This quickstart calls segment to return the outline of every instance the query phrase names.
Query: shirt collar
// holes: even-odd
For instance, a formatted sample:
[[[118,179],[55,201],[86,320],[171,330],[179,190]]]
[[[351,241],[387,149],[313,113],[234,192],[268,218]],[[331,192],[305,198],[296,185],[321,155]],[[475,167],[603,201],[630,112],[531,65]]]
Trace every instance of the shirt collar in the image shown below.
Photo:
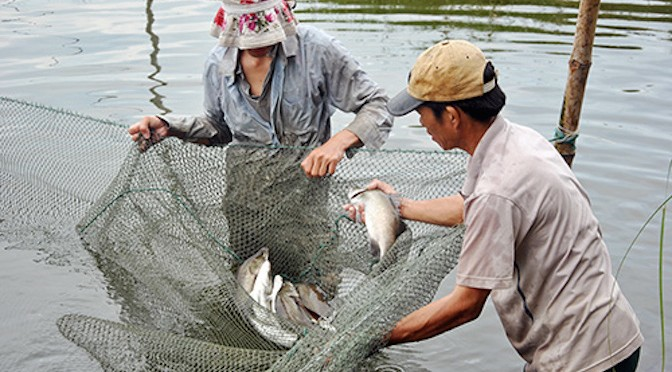
[[[494,141],[504,132],[507,125],[507,120],[500,115],[498,115],[493,123],[489,127],[477,145],[473,155],[468,162],[466,178],[462,188],[461,195],[465,198],[472,194],[481,170],[482,169],[484,160],[489,152],[489,149]]]

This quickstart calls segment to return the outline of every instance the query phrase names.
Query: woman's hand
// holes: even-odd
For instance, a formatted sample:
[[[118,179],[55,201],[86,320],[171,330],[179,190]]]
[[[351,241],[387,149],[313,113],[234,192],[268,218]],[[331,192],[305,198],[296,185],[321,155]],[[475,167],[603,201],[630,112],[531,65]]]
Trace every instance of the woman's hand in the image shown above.
[[[129,127],[128,131],[133,141],[137,142],[140,150],[142,152],[146,151],[152,145],[159,142],[169,135],[169,128],[168,124],[156,116],[144,116],[141,120]]]
[[[361,143],[358,137],[353,133],[347,130],[342,130],[335,135],[325,143],[311,152],[302,162],[301,166],[305,173],[309,177],[322,177],[326,175],[330,175],[335,173],[337,165],[343,158],[347,149]]]

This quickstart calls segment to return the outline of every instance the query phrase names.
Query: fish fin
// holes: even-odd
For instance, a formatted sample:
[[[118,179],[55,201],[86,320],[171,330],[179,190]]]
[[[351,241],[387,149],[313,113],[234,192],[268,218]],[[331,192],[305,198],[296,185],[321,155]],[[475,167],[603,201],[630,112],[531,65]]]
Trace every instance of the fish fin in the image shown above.
[[[397,225],[396,236],[397,238],[404,232],[406,231],[407,227],[406,223],[402,220],[400,220],[398,226]]]
[[[371,239],[370,242],[371,254],[376,257],[379,257],[381,252],[380,246],[378,242],[375,240]]]

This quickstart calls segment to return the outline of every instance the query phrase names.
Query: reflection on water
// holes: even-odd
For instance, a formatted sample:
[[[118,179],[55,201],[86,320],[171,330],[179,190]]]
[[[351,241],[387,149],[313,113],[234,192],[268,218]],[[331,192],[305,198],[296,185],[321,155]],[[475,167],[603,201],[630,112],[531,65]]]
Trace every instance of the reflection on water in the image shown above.
[[[152,27],[154,20],[154,15],[151,8],[152,6],[153,0],[147,0],[146,8],[147,20],[147,25],[145,29],[145,32],[150,35],[150,39],[152,47],[152,51],[150,54],[150,63],[156,70],[147,76],[149,79],[158,83],[157,85],[153,86],[149,89],[154,97],[150,101],[159,109],[161,114],[166,114],[172,112],[164,106],[162,100],[164,96],[158,93],[158,88],[166,85],[167,83],[155,77],[161,72],[161,67],[158,62],[159,44],[159,37],[153,32]]]
[[[434,28],[447,27],[467,28],[484,32],[514,32],[548,34],[573,35],[573,31],[562,27],[575,25],[579,1],[548,0],[464,1],[424,1],[420,2],[411,0],[401,1],[365,1],[336,0],[332,1],[308,2],[299,13],[319,15],[336,15],[345,17],[344,21],[364,24],[383,23],[402,26],[414,26]],[[642,4],[635,4],[602,2],[601,6],[600,19],[609,19],[669,23],[672,19],[672,5],[666,2]],[[605,26],[601,36],[625,36],[621,33],[607,33],[606,29],[625,31],[646,31],[650,28],[615,26]],[[365,15],[369,16],[351,21],[346,19],[354,15]],[[303,17],[304,22],[313,20]]]
[[[479,32],[486,38],[501,32],[517,34],[557,35],[566,37],[561,40],[509,40],[513,43],[559,45],[571,45],[574,32],[579,2],[558,0],[454,1],[427,1],[401,0],[391,1],[336,0],[332,1],[302,1],[296,10],[302,22],[311,24],[336,23],[339,29],[352,29],[363,33],[372,25],[411,28],[420,33],[424,29],[440,30],[465,29]],[[623,38],[633,33],[664,32],[665,27],[658,28],[657,23],[669,24],[672,20],[672,4],[668,2],[650,2],[646,4],[635,4],[602,2],[600,9],[600,24],[596,34],[601,40],[595,43],[594,48],[641,49],[640,45],[604,42],[605,38]],[[150,81],[158,83],[148,88],[152,96],[150,102],[163,114],[171,112],[164,104],[160,89],[169,83],[158,78],[162,68],[158,61],[159,37],[152,27],[155,21],[152,6],[153,0],[147,0],[146,6],[147,22],[145,31],[150,37],[151,48],[150,63],[155,70],[147,76]],[[634,26],[622,21],[647,22],[647,26]]]
[[[207,33],[219,3],[206,0],[120,1],[85,0],[0,0],[0,94],[79,112],[128,125],[141,116],[168,112],[199,113],[202,106],[201,72],[206,54],[216,41]],[[590,196],[615,264],[622,258],[626,248],[642,224],[664,197],[666,170],[672,155],[671,109],[672,77],[668,70],[672,57],[672,1],[610,0],[601,3],[591,70],[581,115],[581,132],[574,169]],[[579,2],[554,0],[450,1],[374,1],[337,0],[331,1],[299,1],[295,10],[301,23],[316,25],[341,41],[389,94],[404,88],[407,74],[418,53],[443,38],[465,38],[479,45],[500,71],[500,79],[508,98],[505,114],[514,121],[529,126],[550,137],[558,121]],[[0,298],[0,370],[88,370],[89,357],[63,339],[52,324],[65,312],[79,312],[112,320],[117,306],[102,294],[104,286],[92,271],[75,267],[87,280],[82,289],[80,277],[48,266],[44,261],[15,250],[16,243],[5,230],[7,214],[0,215]],[[389,361],[405,360],[429,370],[520,371],[522,363],[508,343],[493,309],[488,306],[479,320],[438,338],[390,350]],[[657,277],[659,220],[655,219],[632,250],[619,277],[619,283],[637,311],[646,340],[639,370],[661,370],[661,353]],[[387,148],[437,149],[412,114],[397,120]],[[112,151],[98,153],[101,165],[95,170],[113,177],[117,169],[107,165]],[[664,282],[672,281],[672,254],[664,257]],[[34,243],[48,255],[58,246],[79,244],[75,239],[67,244]],[[333,126],[338,129],[348,122],[349,116],[336,113]],[[672,295],[667,287],[664,300],[671,325]],[[451,289],[455,278],[449,276],[440,290],[440,295]],[[5,172],[6,159],[0,156],[0,171]],[[34,292],[27,282],[46,290]],[[672,337],[670,326],[664,333],[669,341]],[[51,145],[46,137],[41,139],[43,147]],[[45,229],[72,228],[65,225]],[[91,195],[104,190],[89,190]]]

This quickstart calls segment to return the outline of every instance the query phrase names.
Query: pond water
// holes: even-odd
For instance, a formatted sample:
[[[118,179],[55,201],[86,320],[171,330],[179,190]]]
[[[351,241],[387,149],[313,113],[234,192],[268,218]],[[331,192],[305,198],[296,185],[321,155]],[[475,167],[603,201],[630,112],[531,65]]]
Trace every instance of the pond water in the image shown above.
[[[0,96],[20,99],[129,125],[144,115],[169,112],[196,113],[202,108],[201,71],[205,55],[216,41],[208,35],[209,24],[219,4],[213,1],[200,1],[0,0]],[[672,154],[672,1],[663,1],[603,0],[581,119],[581,133],[573,169],[589,193],[616,269],[642,225],[672,190],[665,181]],[[301,22],[322,28],[342,41],[375,80],[392,95],[404,87],[409,69],[420,51],[445,38],[467,39],[481,47],[500,72],[500,82],[509,99],[503,113],[514,122],[530,126],[550,138],[558,121],[572,47],[578,1],[528,0],[381,1],[345,0],[341,1],[300,1],[295,11]],[[73,227],[81,211],[63,212],[58,220],[38,227],[16,222],[22,218],[22,208],[3,199],[0,220],[0,371],[88,371],[101,369],[95,361],[60,335],[54,323],[62,314],[75,312],[113,320],[118,318],[119,306],[106,292],[103,279],[82,248]],[[392,360],[409,361],[425,370],[520,371],[524,365],[506,339],[493,308],[489,303],[479,320],[433,339],[386,350]],[[658,275],[661,217],[657,215],[632,247],[619,273],[619,283],[637,312],[646,341],[640,360],[641,371],[661,371],[662,361]],[[93,201],[115,174],[130,145],[124,140],[104,142],[93,156],[100,164],[97,181],[84,185],[83,201]],[[398,119],[386,148],[439,149],[417,124],[417,114]],[[668,222],[662,262],[667,345],[672,344],[672,274],[671,229]],[[13,156],[2,150],[0,196],[12,195],[5,171]],[[445,295],[455,283],[452,274],[444,280],[437,296]],[[335,129],[341,129],[351,116],[339,113],[334,116]],[[58,138],[46,136],[36,148],[54,148]],[[25,162],[27,175],[34,165]]]

